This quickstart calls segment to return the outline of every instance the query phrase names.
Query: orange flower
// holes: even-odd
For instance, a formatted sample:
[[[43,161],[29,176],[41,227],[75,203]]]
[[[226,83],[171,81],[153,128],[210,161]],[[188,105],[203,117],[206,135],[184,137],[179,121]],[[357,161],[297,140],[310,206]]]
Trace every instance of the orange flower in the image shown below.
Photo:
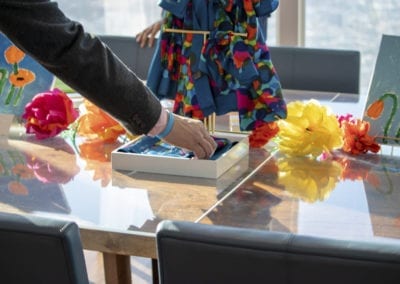
[[[98,181],[98,179],[101,183],[101,187],[105,187],[109,185],[112,179],[112,167],[110,163],[100,163],[93,161],[87,161],[87,165],[85,169],[89,171],[93,170],[94,172],[93,177],[93,181]]]
[[[80,156],[83,158],[87,160],[94,160],[102,162],[105,162],[110,161],[111,157],[111,152],[119,146],[122,144],[118,143],[106,143],[102,140],[98,139],[94,139],[94,140],[85,141],[85,142],[80,145],[79,144]]]
[[[89,101],[85,99],[84,104],[88,113],[83,115],[79,118],[78,125],[78,134],[92,139],[99,139],[104,142],[111,143],[117,140],[119,136],[126,133],[125,129],[115,120],[105,112]]]
[[[366,113],[369,118],[375,119],[379,118],[379,117],[383,111],[384,107],[384,102],[382,99],[378,99],[369,106]]]
[[[32,179],[34,178],[34,174],[33,170],[26,166],[27,165],[20,164],[16,164],[11,170],[13,174],[17,175],[18,176],[23,179]]]
[[[10,183],[9,181],[8,188],[9,192],[16,195],[21,195],[26,196],[30,193],[29,192],[26,186],[21,183],[17,181],[11,181]]]
[[[12,45],[5,50],[4,54],[5,60],[6,58],[7,63],[11,64],[15,64],[20,62],[25,56],[25,53],[18,48],[16,46]]]
[[[342,127],[344,134],[344,144],[342,149],[346,152],[356,155],[370,151],[376,153],[380,150],[380,145],[375,142],[375,138],[368,135],[369,130],[370,126],[369,122],[363,121],[358,119],[351,121],[344,121]]]
[[[255,128],[250,135],[249,138],[250,147],[255,148],[260,148],[262,147],[269,142],[269,140],[273,138],[279,131],[279,128],[277,123],[275,122],[271,122],[267,123],[265,122]]]
[[[341,164],[343,170],[341,180],[362,181],[366,181],[370,184],[375,187],[379,187],[381,183],[379,177],[375,173],[371,172],[372,165],[379,163],[380,157],[376,156],[370,157],[372,163],[366,163],[361,160],[356,159],[352,159],[346,156],[340,155],[333,155],[333,160]]]
[[[31,83],[35,80],[35,75],[32,71],[25,69],[22,68],[18,69],[17,73],[12,73],[9,75],[9,79],[10,83],[16,87],[23,87]]]

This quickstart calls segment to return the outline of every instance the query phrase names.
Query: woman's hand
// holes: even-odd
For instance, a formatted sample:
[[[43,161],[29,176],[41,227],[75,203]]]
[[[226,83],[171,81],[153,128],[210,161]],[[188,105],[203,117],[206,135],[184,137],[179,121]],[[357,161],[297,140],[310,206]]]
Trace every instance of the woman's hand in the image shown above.
[[[136,40],[140,45],[143,48],[146,44],[146,42],[149,47],[152,47],[154,44],[155,38],[157,34],[160,30],[163,22],[163,20],[158,20],[160,21],[155,22],[141,32],[136,35]]]

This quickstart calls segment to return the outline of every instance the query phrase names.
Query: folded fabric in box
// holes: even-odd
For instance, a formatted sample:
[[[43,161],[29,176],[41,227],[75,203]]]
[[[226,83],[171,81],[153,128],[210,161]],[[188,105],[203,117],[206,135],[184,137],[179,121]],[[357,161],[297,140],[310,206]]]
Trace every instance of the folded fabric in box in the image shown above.
[[[183,149],[169,144],[157,138],[158,137],[143,136],[142,138],[131,144],[126,147],[122,148],[118,150],[120,152],[142,154],[145,155],[164,156],[180,158],[190,159],[195,157],[193,152],[187,151]],[[237,142],[232,142],[226,138],[213,137],[217,144],[217,148],[210,160],[216,160],[223,154],[233,147]]]

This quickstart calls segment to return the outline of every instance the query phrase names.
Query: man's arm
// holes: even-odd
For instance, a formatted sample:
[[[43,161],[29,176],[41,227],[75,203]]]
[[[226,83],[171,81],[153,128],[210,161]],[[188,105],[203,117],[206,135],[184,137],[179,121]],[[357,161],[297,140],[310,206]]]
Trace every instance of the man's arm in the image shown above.
[[[6,1],[0,0],[0,29],[7,37],[28,54],[34,58],[47,69],[78,92],[119,120],[130,132],[138,134],[148,133],[156,123],[161,113],[161,106],[159,101],[134,73],[127,68],[100,40],[84,32],[82,25],[67,18],[59,9],[55,2],[40,0],[21,0]]]

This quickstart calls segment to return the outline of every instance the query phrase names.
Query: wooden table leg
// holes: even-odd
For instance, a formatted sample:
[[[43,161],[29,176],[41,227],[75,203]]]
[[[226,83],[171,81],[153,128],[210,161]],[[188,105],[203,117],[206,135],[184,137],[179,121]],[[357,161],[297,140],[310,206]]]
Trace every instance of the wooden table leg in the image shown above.
[[[113,254],[109,253],[103,253],[104,270],[105,276],[105,282],[108,284],[132,284],[130,256]]]
[[[158,263],[157,259],[153,259],[151,260],[152,270],[152,276],[153,282],[151,283],[155,284],[159,284],[158,269]]]

